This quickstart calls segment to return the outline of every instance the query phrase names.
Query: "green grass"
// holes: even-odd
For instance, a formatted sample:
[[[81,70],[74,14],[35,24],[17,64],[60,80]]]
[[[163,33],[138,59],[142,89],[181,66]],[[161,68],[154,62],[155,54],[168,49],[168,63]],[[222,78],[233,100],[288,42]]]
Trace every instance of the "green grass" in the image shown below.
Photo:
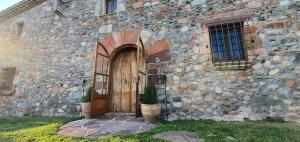
[[[132,142],[151,142],[153,141],[158,142],[163,140],[154,139],[150,136],[157,133],[170,130],[178,130],[191,131],[197,133],[201,139],[205,139],[206,142],[227,142],[226,137],[230,136],[235,138],[237,142],[300,142],[300,125],[293,123],[267,122],[225,122],[203,121],[177,121],[159,124],[157,127],[148,132],[136,135],[130,135],[109,137],[98,139],[84,139],[68,137],[57,135],[56,131],[58,127],[69,121],[73,121],[79,118],[50,117],[12,117],[10,118],[0,118],[0,142],[57,142],[55,141],[64,142],[74,142],[78,141],[83,142],[90,142],[94,141],[107,142],[117,142],[121,141]]]

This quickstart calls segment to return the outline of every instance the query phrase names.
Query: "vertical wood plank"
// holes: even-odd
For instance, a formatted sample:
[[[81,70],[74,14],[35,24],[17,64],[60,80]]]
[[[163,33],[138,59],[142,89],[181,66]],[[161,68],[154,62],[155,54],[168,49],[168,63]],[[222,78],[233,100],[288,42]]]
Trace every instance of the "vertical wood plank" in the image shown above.
[[[94,49],[95,47],[94,57],[94,61],[93,76],[93,87],[91,100],[91,104],[92,108],[91,109],[91,113],[92,115],[96,115],[95,109],[97,109],[93,106],[96,104],[95,94],[96,96],[95,87],[96,78],[97,62],[97,57],[98,47],[98,43],[97,41],[95,45]]]
[[[132,112],[135,112],[136,104],[136,81],[138,81],[134,79],[137,79],[138,71],[138,67],[137,62],[138,64],[137,58],[138,58],[136,53],[134,52],[132,52],[131,55],[131,60],[133,60],[131,68],[132,68],[131,77],[132,75],[131,84],[131,101],[132,99],[131,108]]]

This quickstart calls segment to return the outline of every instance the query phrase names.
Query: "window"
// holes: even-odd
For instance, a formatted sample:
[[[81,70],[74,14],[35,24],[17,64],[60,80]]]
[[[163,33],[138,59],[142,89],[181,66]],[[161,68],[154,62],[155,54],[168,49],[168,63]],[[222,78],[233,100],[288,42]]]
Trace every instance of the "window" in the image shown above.
[[[0,94],[4,94],[6,95],[14,93],[14,80],[16,72],[16,68],[3,68],[1,69],[0,67]]]
[[[117,0],[106,0],[106,14],[110,14],[115,12],[117,9]]]
[[[212,59],[215,66],[218,66],[219,69],[223,68],[230,69],[244,69],[246,66],[247,62],[247,56],[245,48],[244,50],[243,39],[243,31],[244,23],[242,20],[241,22],[223,23],[219,24],[209,25],[210,43],[211,47]]]
[[[228,23],[216,25],[213,25],[209,26],[210,36],[211,48],[213,60],[213,62],[231,61],[235,61],[246,60],[246,54],[243,45],[243,34],[242,30],[243,26],[243,22],[237,22],[233,23]]]
[[[21,39],[23,31],[24,26],[24,22],[19,22],[21,23],[16,23],[17,29],[17,33],[16,38],[17,40]]]
[[[66,4],[69,3],[73,0],[54,0],[53,3],[53,7],[54,13],[58,15],[59,16],[64,16],[63,13],[64,9],[69,8],[67,7],[71,6]]]
[[[61,0],[54,0],[53,3],[53,7],[54,13],[60,16],[63,16],[62,12],[60,11],[62,11],[62,7],[63,3]]]
[[[104,16],[108,14],[112,14],[117,12],[118,10],[118,1],[116,0],[96,0],[95,11],[95,16]]]

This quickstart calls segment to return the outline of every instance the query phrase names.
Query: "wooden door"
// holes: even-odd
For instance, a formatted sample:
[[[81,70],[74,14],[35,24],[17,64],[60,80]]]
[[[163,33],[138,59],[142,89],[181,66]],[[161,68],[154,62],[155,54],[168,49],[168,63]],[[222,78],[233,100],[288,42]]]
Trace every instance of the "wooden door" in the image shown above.
[[[137,59],[138,65],[138,75],[139,79],[138,86],[138,94],[143,94],[144,92],[144,88],[146,84],[146,69],[147,71],[146,66],[146,59],[144,51],[144,48],[141,47],[143,47],[142,44],[138,46]]]
[[[111,63],[111,94],[110,111],[113,112],[135,112],[136,102],[136,82],[138,70],[137,69],[137,58],[136,49],[127,48],[122,51],[120,51],[116,54]]]
[[[144,47],[141,39],[139,39],[140,41],[137,47],[137,54],[138,76],[137,86],[136,91],[137,89],[137,95],[140,96],[135,99],[137,100],[136,107],[136,117],[138,117],[142,115],[141,112],[141,105],[139,104],[143,103],[141,101],[142,96],[141,96],[144,92],[144,88],[146,84],[147,77],[146,73],[147,69],[146,62],[146,58],[144,50]]]
[[[91,109],[92,115],[93,117],[100,116],[108,112],[109,112],[109,95],[108,90],[109,86],[109,58],[107,50],[103,47],[97,42],[95,50],[94,61],[94,70],[93,85],[92,104]]]

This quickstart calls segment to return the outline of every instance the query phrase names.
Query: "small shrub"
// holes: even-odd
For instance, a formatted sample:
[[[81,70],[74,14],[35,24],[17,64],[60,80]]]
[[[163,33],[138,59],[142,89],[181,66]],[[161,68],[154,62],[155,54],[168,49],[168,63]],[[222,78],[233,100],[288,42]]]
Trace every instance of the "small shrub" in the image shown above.
[[[153,82],[149,82],[149,84],[145,87],[144,91],[143,102],[145,104],[156,104],[157,102],[157,91],[154,83]]]
[[[82,98],[82,102],[91,102],[92,90],[94,89],[91,87],[90,86],[87,90],[86,96],[85,94]]]

